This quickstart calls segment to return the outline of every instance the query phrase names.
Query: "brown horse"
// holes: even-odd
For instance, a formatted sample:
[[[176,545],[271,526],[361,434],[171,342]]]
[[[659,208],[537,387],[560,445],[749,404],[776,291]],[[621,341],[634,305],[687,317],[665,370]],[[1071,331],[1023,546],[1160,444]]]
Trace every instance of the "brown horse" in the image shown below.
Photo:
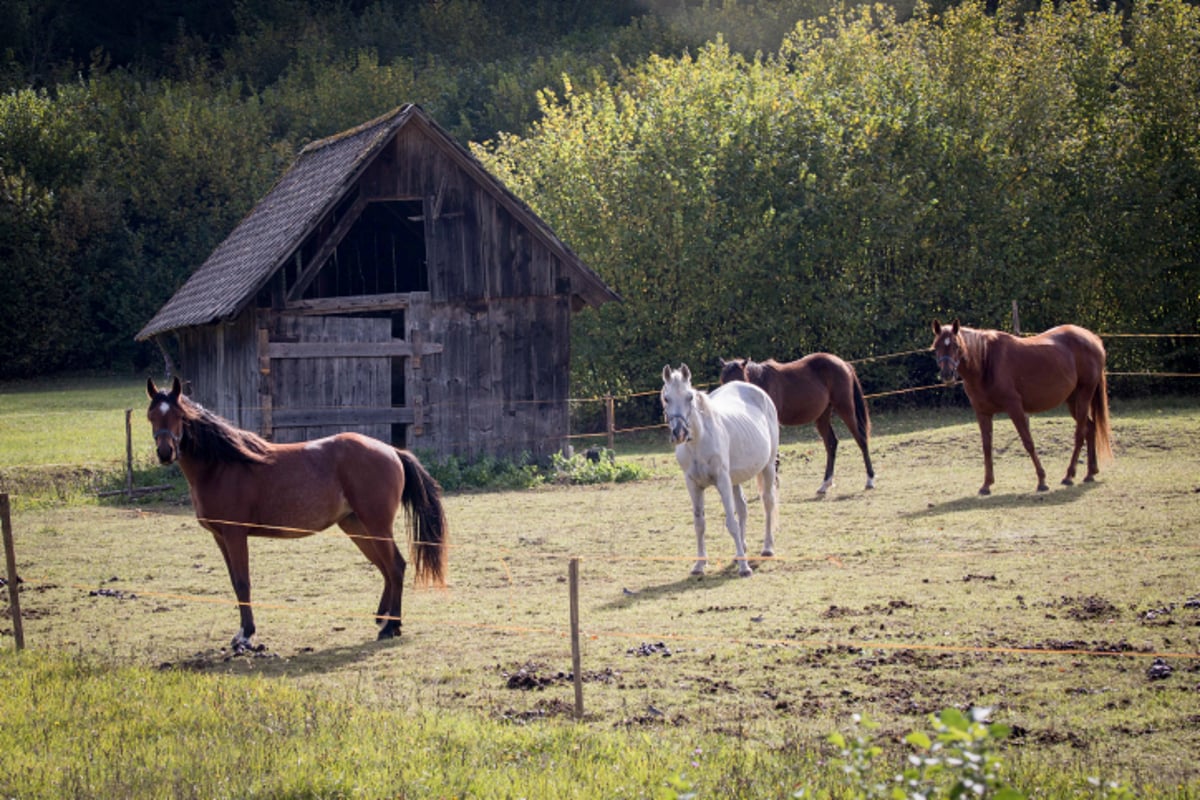
[[[241,626],[233,641],[234,649],[245,649],[256,630],[251,605],[247,537],[299,538],[338,524],[383,575],[385,583],[377,614],[380,640],[397,636],[401,627],[401,602],[406,563],[393,538],[393,522],[402,504],[407,512],[416,582],[443,585],[447,527],[438,484],[412,454],[359,434],[345,433],[314,441],[292,444],[273,444],[218,417],[182,395],[178,377],[169,392],[160,391],[149,378],[146,387],[151,402],[147,414],[152,427],[158,458],[165,465],[177,460],[189,484],[193,505],[200,524],[212,533],[226,563],[239,606]]]
[[[824,481],[817,491],[822,495],[832,486],[838,439],[832,427],[832,415],[835,411],[843,421],[862,452],[868,478],[865,489],[874,489],[874,473],[868,447],[870,428],[869,414],[860,382],[853,367],[837,356],[827,353],[814,353],[795,361],[781,364],[772,359],[760,364],[749,359],[722,360],[720,379],[722,384],[735,380],[743,380],[759,386],[770,396],[776,406],[779,422],[785,425],[801,425],[814,423],[824,443],[827,457]]]
[[[1047,491],[1046,474],[1035,451],[1029,428],[1028,414],[1050,410],[1065,402],[1076,423],[1074,449],[1062,484],[1071,485],[1074,481],[1078,459],[1085,440],[1088,448],[1088,469],[1084,481],[1091,482],[1098,471],[1098,460],[1112,458],[1105,371],[1105,349],[1098,335],[1075,325],[1063,325],[1025,339],[998,330],[977,330],[961,326],[957,319],[950,325],[932,322],[935,339],[931,348],[935,353],[943,381],[949,383],[959,376],[977,417],[981,433],[986,475],[979,493],[987,496],[994,481],[992,451],[993,415],[1007,412],[1036,469],[1039,491]]]

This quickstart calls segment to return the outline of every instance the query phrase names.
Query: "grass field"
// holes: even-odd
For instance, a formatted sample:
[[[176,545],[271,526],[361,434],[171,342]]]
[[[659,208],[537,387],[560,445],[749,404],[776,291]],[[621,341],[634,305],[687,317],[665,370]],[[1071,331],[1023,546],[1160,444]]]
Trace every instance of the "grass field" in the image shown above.
[[[1148,796],[1200,796],[1200,529],[1200,403],[1112,400],[1117,457],[1094,484],[1061,487],[1072,424],[1060,413],[1036,417],[1032,429],[1053,489],[1035,494],[1032,468],[1007,420],[997,420],[997,483],[990,498],[975,495],[983,475],[977,429],[965,408],[877,415],[872,443],[879,488],[868,492],[857,448],[843,435],[836,488],[826,498],[815,496],[825,455],[811,429],[788,432],[783,452],[781,524],[775,557],[742,580],[726,559],[702,579],[688,576],[695,548],[686,489],[665,441],[618,448],[618,457],[641,463],[652,477],[630,484],[451,494],[445,499],[452,530],[449,587],[405,592],[404,637],[377,644],[371,617],[382,583],[377,573],[344,538],[329,532],[295,542],[254,541],[251,562],[261,652],[235,657],[225,649],[238,620],[216,545],[197,525],[181,490],[154,501],[97,503],[76,495],[52,502],[21,502],[14,517],[26,636],[33,650],[99,661],[115,670],[169,668],[247,693],[264,680],[311,703],[337,701],[352,709],[381,709],[447,740],[457,738],[427,720],[430,708],[488,731],[535,728],[518,747],[551,747],[550,761],[571,762],[571,748],[638,774],[639,795],[653,797],[666,769],[684,768],[697,741],[710,753],[690,769],[703,796],[778,796],[802,774],[837,780],[825,737],[863,712],[882,724],[876,735],[892,755],[904,749],[899,740],[941,708],[983,705],[1014,730],[1006,756],[1030,793],[1091,795],[1086,777],[1124,781]],[[579,558],[585,721],[573,726],[566,573],[570,558]],[[709,555],[727,559],[732,552],[715,494],[709,493]],[[96,412],[121,433],[113,462],[123,458],[123,388],[115,406]],[[762,509],[752,498],[748,547],[761,544]],[[437,784],[436,796],[489,796],[451,782]],[[12,397],[0,397],[0,432],[13,424]],[[37,459],[41,450],[24,443],[24,456],[0,455],[0,465]],[[597,757],[595,749],[615,735],[620,756]],[[597,777],[598,796],[629,794]],[[80,461],[110,461],[102,446]],[[147,433],[137,405],[134,435]],[[34,464],[70,463],[57,455]]]

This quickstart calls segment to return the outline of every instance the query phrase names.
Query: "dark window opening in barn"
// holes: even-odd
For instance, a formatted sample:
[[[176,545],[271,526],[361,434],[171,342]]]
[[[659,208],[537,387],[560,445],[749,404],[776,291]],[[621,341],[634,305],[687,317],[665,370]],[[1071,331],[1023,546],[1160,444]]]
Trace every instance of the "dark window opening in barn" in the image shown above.
[[[424,229],[423,202],[418,199],[369,203],[330,256],[303,295],[305,299],[401,293],[429,290]]]

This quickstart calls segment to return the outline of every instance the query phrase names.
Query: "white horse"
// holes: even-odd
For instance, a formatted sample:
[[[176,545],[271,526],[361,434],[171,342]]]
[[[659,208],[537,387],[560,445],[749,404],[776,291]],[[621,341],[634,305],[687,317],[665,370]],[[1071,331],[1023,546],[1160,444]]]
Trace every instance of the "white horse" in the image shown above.
[[[726,527],[734,541],[739,572],[744,578],[753,573],[746,557],[745,530],[748,509],[740,484],[756,477],[766,516],[765,538],[762,555],[768,558],[774,554],[773,538],[776,521],[779,424],[774,403],[762,389],[750,383],[731,382],[708,394],[692,388],[690,368],[685,363],[676,371],[664,366],[661,399],[672,442],[676,444],[676,458],[684,473],[692,504],[698,556],[691,574],[702,575],[706,567],[704,489],[715,485],[724,505]]]

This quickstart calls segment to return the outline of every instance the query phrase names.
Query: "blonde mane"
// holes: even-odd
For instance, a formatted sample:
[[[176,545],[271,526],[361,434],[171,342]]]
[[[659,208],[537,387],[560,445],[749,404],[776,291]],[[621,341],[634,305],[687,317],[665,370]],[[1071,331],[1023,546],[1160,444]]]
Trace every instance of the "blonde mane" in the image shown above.
[[[980,330],[966,327],[960,327],[959,332],[962,344],[963,361],[975,369],[982,371],[985,365],[989,344],[997,338],[997,332]]]

